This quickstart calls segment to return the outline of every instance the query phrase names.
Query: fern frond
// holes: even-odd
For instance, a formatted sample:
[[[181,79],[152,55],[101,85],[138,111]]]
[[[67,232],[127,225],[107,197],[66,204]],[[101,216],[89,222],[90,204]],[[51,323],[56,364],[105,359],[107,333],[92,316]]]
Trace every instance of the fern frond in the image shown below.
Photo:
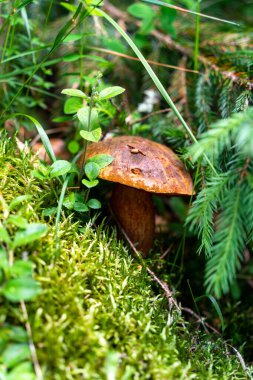
[[[243,194],[242,187],[239,185],[232,188],[228,186],[222,202],[223,208],[218,219],[217,228],[214,234],[214,244],[212,248],[211,255],[207,263],[205,277],[206,279],[205,284],[208,292],[213,293],[219,298],[223,294],[229,292],[229,287],[235,278],[236,272],[240,267],[246,242],[246,232],[244,227],[243,198]]]

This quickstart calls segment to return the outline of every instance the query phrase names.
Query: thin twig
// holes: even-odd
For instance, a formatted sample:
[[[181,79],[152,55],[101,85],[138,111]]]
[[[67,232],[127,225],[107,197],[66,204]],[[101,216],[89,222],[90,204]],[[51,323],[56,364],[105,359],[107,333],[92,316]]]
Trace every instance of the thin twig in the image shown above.
[[[199,316],[199,315],[189,308],[185,307],[181,307],[181,310],[186,312],[187,313],[191,315],[199,322],[203,325],[204,325],[218,335],[221,336],[221,333],[215,328],[204,320],[204,317]]]
[[[40,367],[37,355],[35,346],[33,340],[32,336],[32,332],[29,320],[27,309],[24,301],[21,301],[20,303],[22,311],[25,321],[25,325],[28,337],[29,342],[29,346],[36,376],[36,380],[43,380],[43,376],[42,371]]]
[[[120,229],[125,238],[131,247],[135,254],[142,263],[146,270],[153,279],[163,290],[168,301],[169,309],[171,313],[174,305],[180,313],[180,309],[176,301],[173,297],[173,292],[169,289],[168,284],[158,278],[154,272],[145,264],[143,259],[130,239],[123,228],[120,225]]]
[[[179,66],[171,65],[147,59],[147,62],[153,65],[159,66],[167,68],[175,69],[180,71],[189,72],[197,74],[199,73],[199,71],[185,68]],[[135,61],[140,61],[140,59],[136,57],[131,56],[126,54],[117,52],[115,51],[102,48],[96,47],[91,46],[92,49],[95,50],[109,54]]]
[[[171,250],[172,248],[174,243],[171,243],[169,247],[161,254],[160,259],[164,259]]]
[[[171,108],[167,108],[165,109],[164,109],[156,111],[144,116],[143,117],[136,120],[133,120],[128,123],[130,126],[134,124],[140,123],[156,115],[162,114],[171,111]]]

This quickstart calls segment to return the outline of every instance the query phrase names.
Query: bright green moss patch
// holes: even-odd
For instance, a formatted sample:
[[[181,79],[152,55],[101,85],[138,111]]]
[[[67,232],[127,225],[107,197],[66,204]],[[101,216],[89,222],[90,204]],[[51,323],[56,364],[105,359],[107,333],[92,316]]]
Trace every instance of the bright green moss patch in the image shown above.
[[[121,243],[116,240],[115,233],[102,225],[96,229],[90,225],[82,225],[82,221],[74,223],[72,218],[63,216],[59,232],[60,250],[55,252],[54,229],[53,220],[46,219],[50,231],[45,237],[26,248],[35,265],[35,277],[42,284],[43,294],[27,305],[35,344],[45,380],[76,380],[83,379],[126,380],[152,379],[157,380],[180,379],[246,379],[237,357],[227,354],[223,342],[199,333],[178,315],[174,315],[174,322],[168,312],[168,305],[162,294],[156,294],[152,286],[152,282],[145,271]],[[31,200],[15,211],[30,220],[45,223],[42,213],[43,209],[56,202],[56,183],[45,183],[31,176],[35,160],[24,154],[17,155],[12,143],[5,140],[1,142],[0,155],[0,192],[7,203],[19,195],[30,194]],[[12,304],[2,304],[0,298],[0,306],[5,314],[0,330],[7,323],[18,324],[22,323],[22,318]],[[3,209],[1,205],[0,216],[3,219]]]

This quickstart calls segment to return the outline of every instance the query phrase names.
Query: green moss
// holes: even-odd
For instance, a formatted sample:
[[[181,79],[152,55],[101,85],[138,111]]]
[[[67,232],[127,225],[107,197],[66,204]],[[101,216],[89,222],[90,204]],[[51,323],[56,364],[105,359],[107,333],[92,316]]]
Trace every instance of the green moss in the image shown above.
[[[161,294],[154,294],[151,280],[145,271],[132,257],[123,244],[116,241],[115,232],[102,225],[95,230],[90,224],[83,226],[81,221],[73,223],[71,216],[63,217],[59,230],[60,250],[55,252],[53,221],[49,220],[49,232],[46,237],[26,248],[35,264],[36,277],[42,284],[43,294],[27,305],[34,339],[40,363],[46,380],[112,379],[144,379],[164,380],[173,379],[246,379],[236,356],[227,355],[223,342],[195,331],[193,326],[187,324],[180,315],[175,314],[173,322],[168,310],[167,303]],[[37,160],[21,153],[18,157],[13,143],[4,139],[0,147],[0,184],[3,197],[8,203],[18,195],[28,194],[32,195],[32,199],[17,211],[31,221],[45,221],[42,216],[42,210],[56,200],[52,184],[35,179],[30,175]],[[9,305],[5,322],[19,323],[20,318],[13,306]]]

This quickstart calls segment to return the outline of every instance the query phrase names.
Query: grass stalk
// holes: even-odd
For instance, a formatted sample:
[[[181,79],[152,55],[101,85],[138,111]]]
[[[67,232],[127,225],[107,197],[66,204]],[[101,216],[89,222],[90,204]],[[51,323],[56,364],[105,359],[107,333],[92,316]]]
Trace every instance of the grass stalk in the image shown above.
[[[198,64],[199,46],[200,28],[200,14],[199,16],[200,8],[200,0],[197,0],[197,11],[196,20],[195,37],[194,54],[194,70],[198,71]]]

